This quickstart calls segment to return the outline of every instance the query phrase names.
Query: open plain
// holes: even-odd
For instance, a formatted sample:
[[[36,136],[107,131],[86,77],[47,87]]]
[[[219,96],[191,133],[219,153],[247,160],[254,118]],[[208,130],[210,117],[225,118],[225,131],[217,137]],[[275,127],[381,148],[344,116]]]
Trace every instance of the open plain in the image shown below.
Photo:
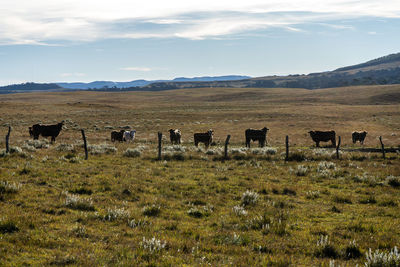
[[[10,145],[12,154],[0,153],[0,265],[31,265],[174,266],[178,265],[245,266],[347,266],[363,265],[367,260],[365,255],[369,250],[387,253],[400,244],[400,156],[398,152],[386,153],[386,160],[381,153],[360,152],[360,148],[381,148],[377,137],[381,136],[386,148],[400,148],[400,85],[348,87],[316,90],[278,88],[270,89],[205,88],[156,92],[93,92],[35,93],[0,95],[0,147],[5,148],[4,137],[11,125]],[[308,134],[309,130],[335,130],[342,140],[340,159],[336,159],[335,149],[326,147],[317,149]],[[53,145],[41,139],[35,142],[29,136],[28,127],[37,123],[52,124],[65,121],[64,128]],[[244,131],[248,128],[260,129],[268,126],[268,147],[260,150],[254,142],[251,149],[244,149]],[[216,145],[207,150],[193,145],[193,132],[204,132],[213,128]],[[133,128],[137,131],[134,143],[111,143],[110,131]],[[168,132],[172,128],[182,130],[183,145],[170,146]],[[351,143],[351,133],[356,130],[368,132],[364,145]],[[163,160],[157,160],[157,131],[164,133]],[[80,128],[85,130],[89,146],[89,159],[85,161]],[[229,160],[222,159],[223,145],[227,134],[231,134]],[[289,135],[291,161],[285,162],[285,138]]]

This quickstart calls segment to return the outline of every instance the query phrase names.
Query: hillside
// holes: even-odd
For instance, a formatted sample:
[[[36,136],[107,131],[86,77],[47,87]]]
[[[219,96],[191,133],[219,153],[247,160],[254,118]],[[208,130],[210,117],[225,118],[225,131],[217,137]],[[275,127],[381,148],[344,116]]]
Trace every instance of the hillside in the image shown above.
[[[85,89],[118,88],[141,87],[154,83],[159,82],[188,82],[211,81],[225,81],[247,79],[251,76],[229,75],[226,76],[209,76],[188,78],[186,77],[179,77],[172,80],[143,80],[143,79],[126,82],[102,81],[96,81],[88,83],[74,82],[76,83],[57,83],[60,87],[71,89]]]
[[[33,83],[30,82],[21,84],[16,84],[0,87],[0,94],[13,93],[21,92],[34,91],[51,91],[63,89],[62,87],[56,84],[52,83]]]
[[[215,87],[258,88],[295,88],[316,89],[362,85],[375,85],[400,84],[400,53],[398,53],[376,59],[357,65],[340,68],[332,71],[317,73],[313,73],[306,75],[268,76],[241,80],[237,81],[194,82],[164,82],[152,83],[144,87],[148,90],[155,91],[161,90],[184,88]]]

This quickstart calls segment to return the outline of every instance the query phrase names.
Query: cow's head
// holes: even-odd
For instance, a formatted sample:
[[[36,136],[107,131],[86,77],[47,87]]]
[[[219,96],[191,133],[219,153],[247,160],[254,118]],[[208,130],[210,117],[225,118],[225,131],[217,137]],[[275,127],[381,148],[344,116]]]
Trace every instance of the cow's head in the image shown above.
[[[263,127],[265,128],[262,128],[262,131],[266,133],[269,129],[267,127]]]
[[[170,129],[169,131],[171,134],[174,133],[174,129]]]
[[[211,137],[212,136],[214,131],[211,129],[209,131],[208,129],[208,133]]]

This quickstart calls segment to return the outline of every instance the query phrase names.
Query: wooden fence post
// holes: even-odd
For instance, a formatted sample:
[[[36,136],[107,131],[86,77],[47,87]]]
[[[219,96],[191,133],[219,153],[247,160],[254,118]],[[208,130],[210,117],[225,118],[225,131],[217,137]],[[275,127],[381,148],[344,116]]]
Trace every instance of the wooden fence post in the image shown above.
[[[382,151],[383,159],[385,159],[385,152],[384,145],[382,141],[382,136],[379,136],[379,139],[381,146]]]
[[[161,160],[161,156],[162,142],[162,133],[160,132],[158,132],[158,160]]]
[[[228,157],[228,146],[231,135],[227,135],[226,141],[225,142],[224,157],[226,160]]]
[[[8,132],[5,138],[6,144],[6,153],[9,153],[9,139],[11,130],[11,126],[9,126]]]
[[[285,142],[286,148],[286,152],[285,161],[288,161],[289,159],[289,137],[287,134]]]
[[[338,136],[338,143],[336,147],[336,156],[338,160],[339,158],[339,151],[341,142],[341,138],[342,137]]]
[[[85,134],[84,129],[81,129],[81,132],[84,144],[85,154],[85,160],[88,160],[88,155],[87,142]]]

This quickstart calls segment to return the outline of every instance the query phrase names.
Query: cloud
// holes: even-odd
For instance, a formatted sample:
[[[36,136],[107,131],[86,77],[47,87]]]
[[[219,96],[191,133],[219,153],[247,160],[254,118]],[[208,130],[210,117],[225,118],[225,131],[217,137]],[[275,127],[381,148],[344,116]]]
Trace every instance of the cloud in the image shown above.
[[[48,45],[66,42],[87,42],[112,38],[181,38],[197,40],[201,39],[226,37],[230,35],[247,33],[274,27],[292,31],[300,31],[298,26],[305,23],[325,23],[329,27],[341,29],[352,28],[348,25],[329,25],[328,21],[371,17],[376,19],[395,18],[400,18],[400,0],[365,0],[361,1],[347,0],[268,0],[249,0],[245,1],[223,0],[207,0],[197,1],[175,0],[166,1],[152,0],[116,0],[112,1],[102,0],[34,0],[3,0],[0,12],[0,44],[17,44]]]
[[[120,70],[129,71],[136,71],[147,72],[152,70],[151,68],[145,67],[122,67],[124,68],[120,68]]]

